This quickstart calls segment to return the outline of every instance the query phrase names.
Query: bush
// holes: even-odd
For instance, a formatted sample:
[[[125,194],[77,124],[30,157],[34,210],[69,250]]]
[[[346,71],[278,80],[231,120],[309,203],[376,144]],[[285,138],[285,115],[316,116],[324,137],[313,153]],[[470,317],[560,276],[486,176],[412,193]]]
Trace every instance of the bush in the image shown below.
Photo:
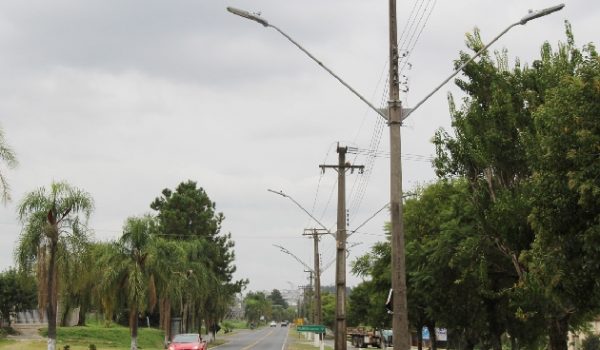
[[[224,331],[224,333],[228,333],[232,331],[234,327],[234,326],[231,322],[227,321],[223,321],[222,324]]]
[[[589,334],[582,342],[582,350],[600,350],[600,336],[592,334]]]
[[[89,350],[97,350],[96,345],[94,344],[90,344],[89,346]]]
[[[0,339],[4,338],[8,335],[17,335],[20,333],[11,327],[1,327],[0,330]]]

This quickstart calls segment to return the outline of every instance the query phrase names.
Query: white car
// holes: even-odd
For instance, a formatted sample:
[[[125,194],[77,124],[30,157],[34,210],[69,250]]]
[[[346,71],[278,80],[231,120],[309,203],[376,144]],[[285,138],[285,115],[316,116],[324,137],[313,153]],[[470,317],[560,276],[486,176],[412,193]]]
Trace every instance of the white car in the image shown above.
[[[278,324],[274,321],[271,321],[270,323],[270,327],[276,327],[277,325]]]

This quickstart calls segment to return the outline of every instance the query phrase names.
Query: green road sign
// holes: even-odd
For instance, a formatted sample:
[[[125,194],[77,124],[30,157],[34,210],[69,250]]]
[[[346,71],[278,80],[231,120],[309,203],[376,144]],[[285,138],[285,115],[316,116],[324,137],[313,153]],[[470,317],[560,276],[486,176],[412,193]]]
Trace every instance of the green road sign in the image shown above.
[[[298,326],[297,327],[297,331],[302,332],[324,333],[325,333],[325,326],[323,325],[300,325]]]

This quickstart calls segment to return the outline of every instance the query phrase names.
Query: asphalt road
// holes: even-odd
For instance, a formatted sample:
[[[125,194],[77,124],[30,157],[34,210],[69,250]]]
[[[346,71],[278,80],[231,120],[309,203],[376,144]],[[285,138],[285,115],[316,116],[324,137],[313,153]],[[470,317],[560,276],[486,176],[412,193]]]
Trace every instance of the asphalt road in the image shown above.
[[[241,332],[230,337],[228,337],[228,343],[211,349],[224,350],[280,350],[284,349],[288,334],[288,327],[278,327],[269,327]]]

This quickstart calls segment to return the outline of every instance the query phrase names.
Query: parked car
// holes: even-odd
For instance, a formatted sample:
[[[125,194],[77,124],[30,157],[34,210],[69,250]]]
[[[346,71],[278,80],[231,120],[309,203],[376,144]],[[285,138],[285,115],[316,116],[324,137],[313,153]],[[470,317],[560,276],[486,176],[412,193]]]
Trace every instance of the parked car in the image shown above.
[[[203,341],[201,337],[198,333],[189,333],[187,334],[179,334],[174,337],[168,346],[168,350],[186,350],[190,349],[195,350],[207,350],[207,345],[206,341]]]
[[[277,325],[278,324],[274,321],[271,321],[270,323],[270,327],[276,327]]]

